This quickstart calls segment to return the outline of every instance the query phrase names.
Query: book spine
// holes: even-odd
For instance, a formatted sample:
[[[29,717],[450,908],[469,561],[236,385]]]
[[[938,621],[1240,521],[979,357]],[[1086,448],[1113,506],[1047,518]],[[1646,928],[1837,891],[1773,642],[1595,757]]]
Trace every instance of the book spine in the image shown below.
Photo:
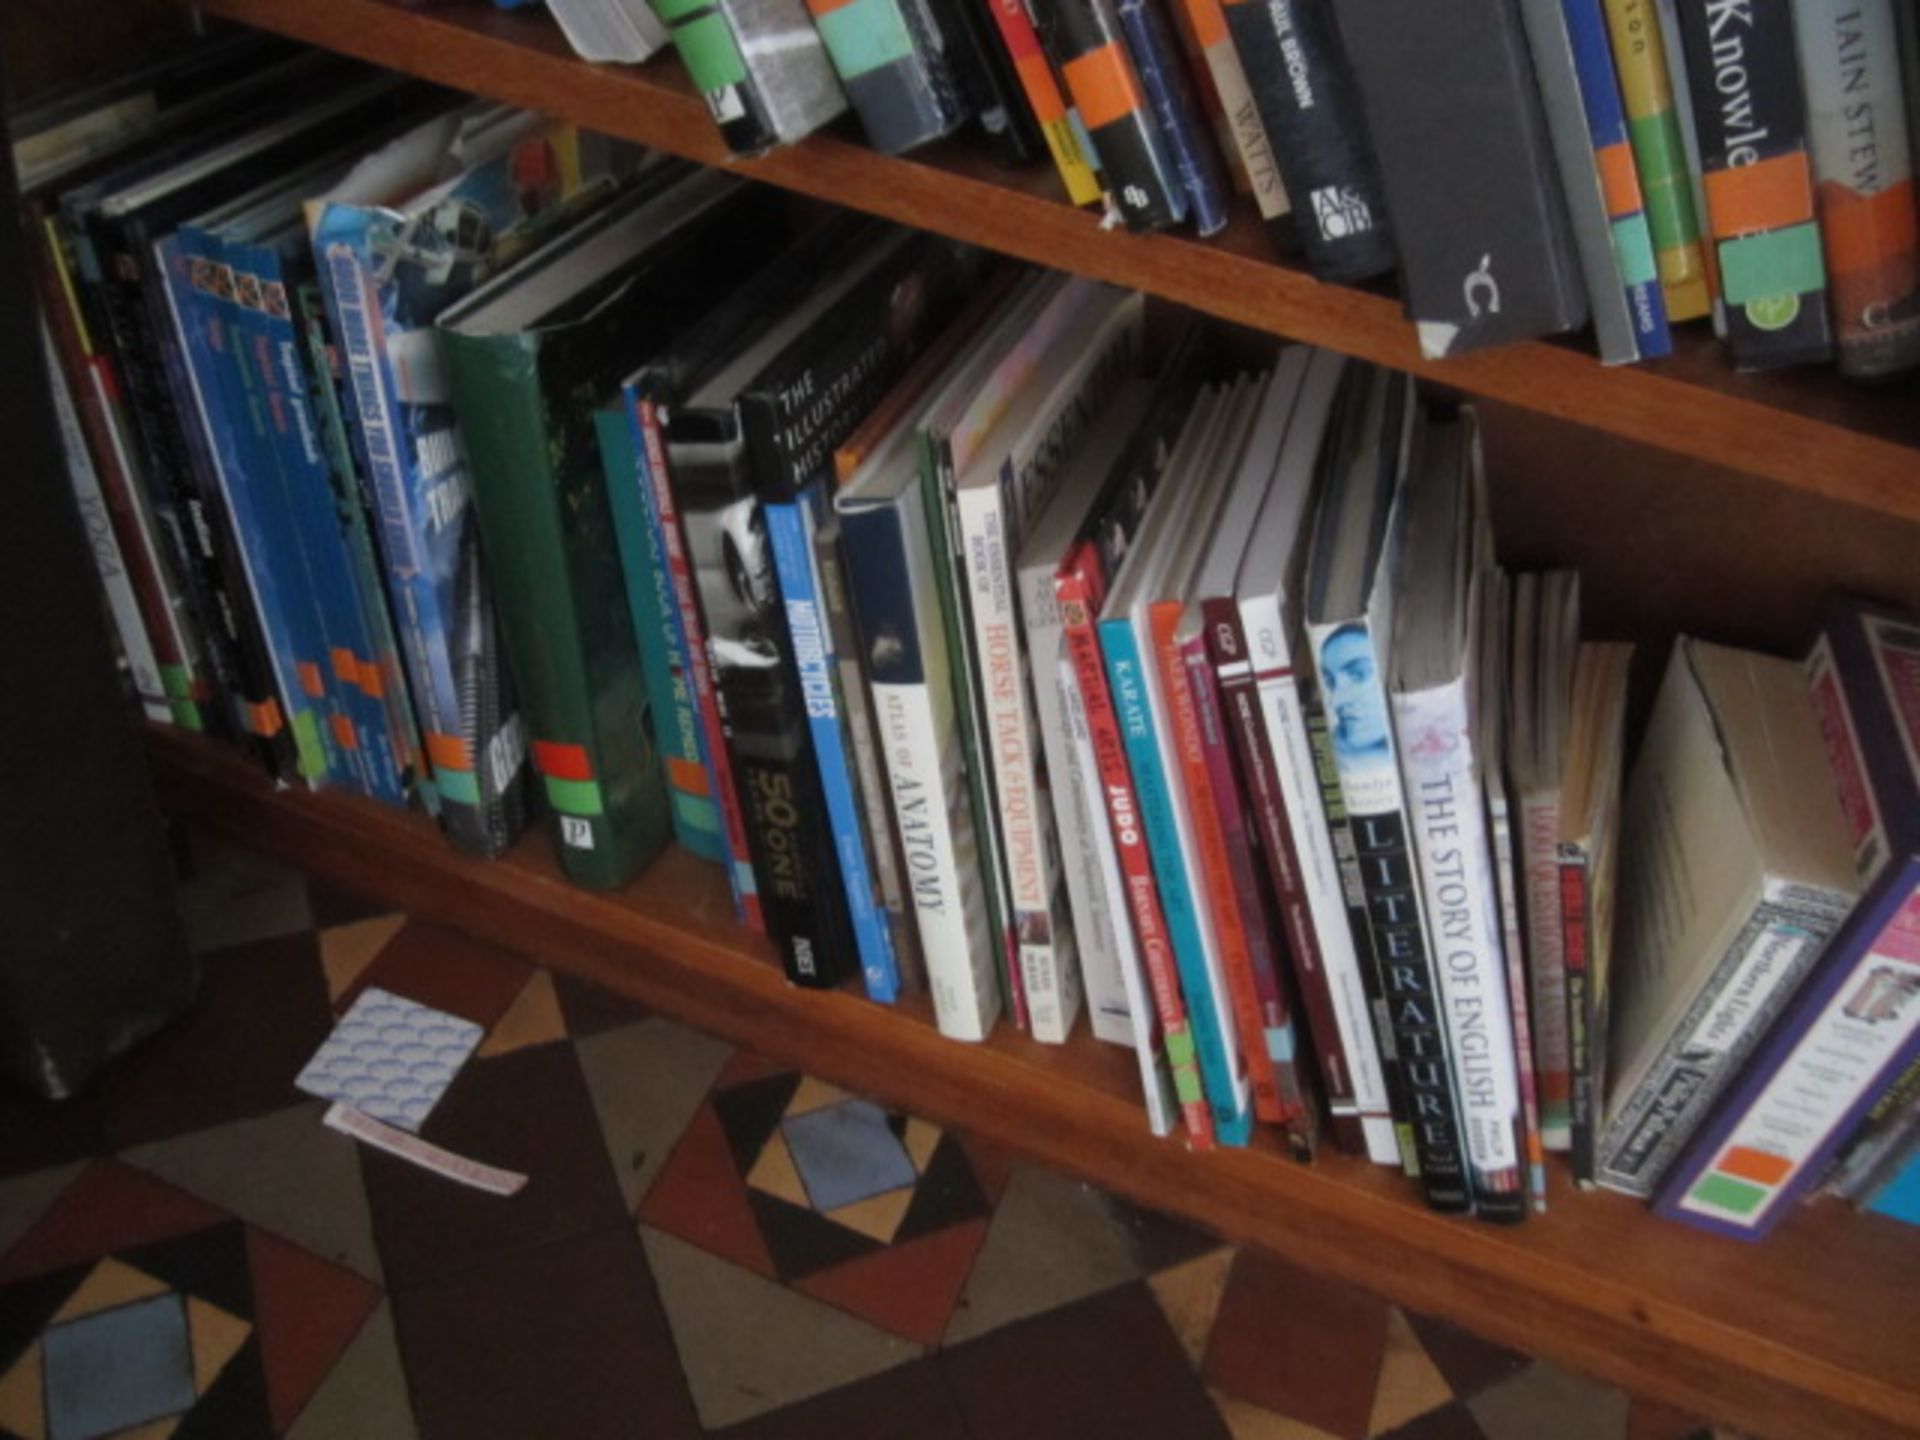
[[[1237,604],[1215,596],[1203,602],[1204,631],[1218,691],[1222,725],[1231,734],[1252,827],[1256,830],[1270,892],[1281,921],[1295,979],[1307,1016],[1336,1141],[1348,1153],[1365,1154],[1366,1146],[1341,1027],[1335,1014],[1321,947],[1312,916],[1259,699],[1259,690]]]
[[[1400,249],[1402,290],[1424,357],[1438,358],[1476,348],[1561,333],[1580,324],[1588,315],[1561,188],[1553,181],[1551,143],[1516,0],[1448,0],[1444,3],[1405,4],[1395,0],[1334,0],[1376,150],[1384,191]],[[1459,124],[1461,95],[1474,96],[1474,124]]]
[[[1819,1178],[1828,1161],[1884,1087],[1920,1054],[1920,863],[1910,856],[1898,863],[1854,913],[1821,964],[1744,1069],[1737,1085],[1669,1171],[1655,1202],[1657,1213],[1740,1238],[1761,1239]]]
[[[1047,18],[1040,28],[1042,39],[1059,70],[1089,133],[1109,190],[1128,229],[1139,231],[1163,230],[1186,220],[1190,206],[1185,188],[1126,44],[1112,0],[1039,0],[1034,10]]]
[[[650,518],[651,506],[638,437],[627,406],[618,402],[595,413],[596,436],[603,465],[608,507],[620,556],[624,588],[640,657],[647,695],[646,722],[659,755],[668,791],[676,839],[682,847],[705,859],[722,860],[725,852],[706,768],[701,758],[697,717],[674,642],[678,623],[669,618],[673,603],[665,556]]]
[[[960,97],[937,50],[925,12],[909,0],[806,0],[807,9],[873,148],[883,154],[899,154],[953,131],[967,116]]]
[[[1090,797],[1098,787],[1097,776],[1078,774],[1059,678],[1064,668],[1060,606],[1055,592],[1053,563],[1038,563],[1021,570],[1019,609],[1024,624],[1025,656],[1031,676],[1059,858],[1067,890],[1080,977],[1095,1037],[1117,1044],[1134,1045],[1136,1037],[1119,949],[1122,939],[1116,927],[1125,923],[1124,906],[1107,892],[1098,846],[1112,843]]]
[[[1016,482],[1009,462],[996,483],[959,490],[955,496],[977,675],[990,754],[995,813],[1005,858],[1026,1025],[1037,1040],[1064,1044],[1074,1015],[1063,1003],[1074,985],[1064,977],[1073,970],[1072,930],[1060,912],[1061,888],[1056,842],[1034,755],[1026,656],[1022,653],[1011,569],[1012,532],[1017,523],[1009,501]]]
[[[77,411],[63,371],[54,352],[52,339],[43,323],[41,331],[50,391],[68,476],[85,533],[136,700],[145,718],[156,723],[172,723],[173,718],[162,676],[115,531],[109,509],[83,435]]]
[[[196,638],[188,632],[187,601],[167,560],[155,520],[137,482],[133,458],[108,384],[112,371],[106,356],[96,355],[56,220],[28,201],[26,233],[50,344],[67,386],[149,640],[172,724],[197,731],[221,725],[219,707],[207,704],[211,693]]]
[[[1589,947],[1592,936],[1591,884],[1586,853],[1576,846],[1559,845],[1556,871],[1562,939],[1561,951],[1568,1050],[1568,1120],[1570,1163],[1575,1181],[1585,1189],[1596,1184],[1596,1112],[1603,1098],[1593,1093],[1597,1046],[1605,1044],[1605,1037],[1593,1035],[1594,985]]]
[[[1393,696],[1395,729],[1401,755],[1455,1090],[1476,1215],[1494,1222],[1515,1223],[1527,1212],[1520,1092],[1506,998],[1496,895],[1464,690],[1456,684],[1425,692],[1398,692]]]
[[[298,499],[301,516],[295,531],[316,580],[322,626],[326,633],[331,684],[351,720],[355,742],[373,797],[389,804],[404,805],[410,752],[396,746],[381,687],[364,685],[364,677],[377,673],[378,653],[353,560],[353,525],[359,509],[357,495],[345,502],[338,491],[320,417],[319,393],[327,378],[315,370],[303,340],[304,320],[297,316],[297,275],[291,279],[279,255],[269,253],[277,272],[264,292],[263,303],[274,364],[284,390],[289,425],[281,445],[290,469],[285,477]]]
[[[1022,0],[986,0],[1069,199],[1077,207],[1100,201],[1103,192],[1089,138],[1077,111],[1069,107],[1055,72],[1042,46]]]
[[[299,288],[299,300],[337,512],[341,518],[373,650],[370,662],[355,679],[362,691],[380,703],[388,731],[390,749],[401,764],[402,791],[437,817],[437,794],[425,779],[430,771],[382,579],[381,562],[375,547],[366,507],[366,464],[345,421],[346,377],[317,280],[310,280]]]
[[[1671,82],[1665,40],[1651,0],[1605,0],[1605,13],[1627,118],[1630,138],[1669,321],[1675,324],[1705,316],[1711,308],[1711,290],[1702,249],[1700,220]]]
[[[1248,815],[1249,805],[1228,734],[1228,720],[1204,635],[1198,635],[1183,647],[1187,681],[1204,761],[1204,778],[1215,810],[1228,868],[1228,883],[1215,892],[1216,909],[1238,908],[1227,922],[1237,921],[1248,960],[1257,1025],[1249,1047],[1262,1047],[1273,1072],[1282,1121],[1295,1157],[1309,1161],[1318,1145],[1318,1109],[1277,946],[1279,931],[1273,920],[1273,905],[1256,852],[1257,839]]]
[[[1099,762],[1075,666],[1064,662],[1065,636],[1056,637],[1063,662],[1054,667],[1067,752],[1059,787],[1083,822],[1089,851],[1090,889],[1099,911],[1098,924],[1110,934],[1123,994],[1119,1018],[1125,1021],[1140,1070],[1150,1129],[1157,1135],[1166,1135],[1182,1122],[1181,1107],[1152,992],[1127,912],[1125,882],[1112,834],[1098,810],[1097,795],[1101,789]],[[1101,1012],[1095,1008],[1096,1026]]]
[[[998,938],[988,924],[943,631],[927,611],[934,604],[932,555],[917,504],[911,496],[897,505],[842,509],[843,551],[868,664],[869,682],[893,813],[906,861],[906,877],[940,1033],[956,1040],[984,1041],[999,1013]]]
[[[1522,795],[1520,817],[1521,860],[1525,884],[1526,949],[1531,975],[1531,1016],[1539,1087],[1543,1144],[1548,1150],[1567,1151],[1571,1143],[1569,1105],[1571,1086],[1565,956],[1558,854],[1559,805],[1557,792]]]
[[[668,565],[679,628],[685,644],[689,678],[701,727],[702,756],[711,776],[727,854],[727,872],[739,919],[750,929],[765,934],[766,923],[748,850],[744,821],[706,645],[705,627],[698,604],[692,565],[687,554],[669,475],[664,433],[655,401],[628,391],[625,398],[640,439],[655,520]]]
[[[1100,620],[1099,631],[1113,705],[1119,721],[1138,802],[1138,824],[1144,831],[1179,978],[1193,1024],[1193,1037],[1218,1144],[1245,1145],[1251,1131],[1252,1118],[1236,1053],[1237,1045],[1222,983],[1217,993],[1205,941],[1197,887],[1188,872],[1191,857],[1181,837],[1174,796],[1147,687],[1151,683],[1134,625],[1128,617]]]
[[[814,558],[821,598],[836,661],[832,682],[836,711],[843,716],[855,804],[862,817],[877,888],[876,900],[884,912],[902,991],[925,989],[924,966],[920,958],[917,927],[911,912],[904,879],[905,861],[889,807],[861,642],[839,542],[840,530],[837,518],[831,518],[814,533]]]
[[[1221,0],[1183,0],[1189,29],[1202,53],[1220,103],[1226,135],[1239,159],[1247,186],[1278,248],[1287,249],[1296,243],[1290,199],[1275,151],[1240,55],[1235,48]]]
[[[289,627],[297,615],[286,592],[296,583],[293,568],[269,550],[262,509],[272,498],[262,495],[273,461],[263,451],[261,417],[244,407],[240,378],[246,344],[231,268],[217,239],[199,240],[220,281],[212,291],[195,290],[189,256],[180,234],[162,242],[160,288],[167,310],[162,355],[188,457],[180,471],[208,514],[219,515],[219,528],[203,534],[203,547],[221,572],[221,606],[238,659],[253,675],[246,688],[249,727],[279,750],[284,776],[316,787],[326,782],[334,760],[317,702],[322,689],[315,654],[302,655]]]
[[[1896,374],[1920,363],[1920,236],[1917,232],[1912,144],[1903,107],[1899,42],[1892,0],[1793,0],[1820,226],[1826,257],[1840,372],[1865,379]],[[1920,75],[1909,75],[1907,84],[1920,88]]]
[[[287,598],[301,610],[296,623],[305,651],[303,669],[310,664],[320,680],[314,697],[329,730],[336,775],[375,799],[394,800],[391,757],[374,750],[386,737],[376,709],[352,683],[366,648],[359,631],[357,601],[345,572],[330,491],[306,399],[306,382],[294,343],[290,307],[279,255],[268,246],[245,247],[250,283],[236,288],[246,334],[249,366],[264,401],[265,438],[274,469],[251,480],[266,485],[268,519],[280,532],[280,549],[290,569]]]
[[[764,504],[767,532],[796,664],[830,829],[867,994],[876,1003],[896,1004],[900,993],[900,977],[888,926],[876,899],[877,887],[861,810],[853,790],[844,717],[835,700],[836,657],[822,611],[813,540],[823,491],[818,481],[794,501]]]
[[[1117,853],[1134,934],[1159,1021],[1161,1040],[1190,1143],[1197,1149],[1212,1148],[1217,1135],[1199,1067],[1198,1051],[1184,996],[1143,823],[1121,721],[1108,683],[1096,614],[1098,587],[1082,572],[1061,572],[1055,590],[1061,606],[1066,652],[1085,706],[1109,831]]]
[[[1605,1125],[1596,1142],[1596,1180],[1606,1187],[1643,1198],[1651,1195],[1671,1162],[1816,961],[1847,907],[1840,905],[1813,906],[1768,901],[1755,908],[1631,1095],[1610,1097]]]
[[[1255,973],[1256,963],[1236,892],[1236,870],[1209,767],[1200,700],[1188,674],[1188,658],[1176,635],[1185,606],[1177,601],[1156,603],[1149,609],[1153,659],[1164,699],[1172,752],[1168,784],[1179,787],[1190,822],[1192,874],[1197,883],[1196,905],[1204,905],[1223,978],[1226,1019],[1238,1037],[1237,1047],[1251,1092],[1255,1119],[1283,1126],[1300,1118],[1290,1103],[1300,1100],[1296,1083],[1292,1097],[1283,1097],[1277,1064],[1267,1042],[1265,999]],[[1254,887],[1243,897],[1258,906],[1260,892]],[[1261,915],[1254,928],[1264,932],[1265,916]]]
[[[716,0],[648,0],[667,32],[696,89],[700,92],[730,152],[748,157],[765,152],[781,140],[754,77],[750,73],[729,19]]]
[[[747,840],[767,928],[793,984],[822,989],[838,983],[856,954],[794,656],[767,545],[763,505],[756,493],[752,461],[737,411],[712,413],[713,437],[689,444],[670,427],[668,460],[684,543],[699,593],[709,661],[740,799]]]
[[[1516,862],[1511,811],[1503,786],[1496,793],[1489,784],[1488,815],[1506,961],[1506,993],[1512,1024],[1515,1056],[1519,1078],[1530,1193],[1535,1211],[1545,1212],[1547,1202],[1546,1166],[1532,1034],[1531,1006],[1516,873]]]
[[[752,79],[776,142],[792,144],[847,110],[847,101],[819,34],[810,21],[802,0],[716,0],[718,9],[726,17],[744,67]]]
[[[1225,229],[1228,219],[1226,178],[1182,68],[1183,60],[1156,0],[1116,0],[1116,12],[1146,97],[1151,106],[1191,206],[1197,232],[1204,237]]]
[[[1408,812],[1399,776],[1375,641],[1366,622],[1316,626],[1308,633],[1322,687],[1340,716],[1330,738],[1352,833],[1382,990],[1399,1065],[1423,1190],[1430,1206],[1442,1211],[1467,1211],[1473,1201],[1446,1038],[1446,1029],[1413,855]],[[1371,660],[1364,679],[1339,670],[1339,660],[1351,649]]]
[[[1691,81],[1691,99],[1723,302],[1727,341],[1737,369],[1755,370],[1826,361],[1832,352],[1826,278],[1806,143],[1806,130],[1789,0],[1757,0],[1733,6],[1718,0],[1678,0],[1677,19]]]
[[[215,686],[233,712],[230,724],[269,773],[282,778],[298,777],[298,758],[265,645],[233,589],[243,581],[229,518],[216,484],[191,469],[193,461],[186,438],[195,411],[192,396],[176,410],[169,401],[166,376],[157,349],[170,328],[187,320],[176,312],[189,298],[160,297],[168,311],[165,328],[156,323],[141,294],[141,265],[130,247],[120,251],[99,237],[81,267],[96,295],[117,362],[115,376],[138,444],[139,470],[189,603],[195,633],[201,638]],[[175,346],[192,344],[192,333],[174,338]],[[182,373],[176,348],[176,375]]]
[[[923,445],[922,497],[937,565],[939,606],[945,636],[952,691],[989,920],[1002,956],[1002,983],[1009,1011],[1017,1029],[1028,1030],[1029,1020],[1002,838],[994,798],[992,765],[970,614],[966,567],[950,455],[943,446]]]
[[[1861,1204],[1867,1202],[1911,1156],[1915,1142],[1920,1140],[1920,1062],[1907,1065],[1890,1085],[1881,1090],[1837,1154],[1820,1187],[1826,1193]]]
[[[1252,98],[1278,162],[1288,196],[1298,210],[1297,232],[1311,271],[1329,281],[1354,281],[1391,270],[1396,258],[1386,203],[1360,101],[1329,4],[1305,0],[1224,0],[1225,16]]]
[[[356,223],[334,232],[324,217],[314,247],[354,403],[352,411],[378,531],[392,613],[401,626],[403,653],[444,829],[458,849],[489,858],[503,853],[527,824],[526,737],[501,655],[501,642],[470,508],[464,452],[445,407],[400,403],[390,350],[408,331],[383,315],[388,314],[365,233]]]
[[[1612,253],[1624,292],[1640,359],[1655,359],[1671,353],[1672,343],[1642,191],[1600,0],[1561,0],[1595,163],[1601,180]]]

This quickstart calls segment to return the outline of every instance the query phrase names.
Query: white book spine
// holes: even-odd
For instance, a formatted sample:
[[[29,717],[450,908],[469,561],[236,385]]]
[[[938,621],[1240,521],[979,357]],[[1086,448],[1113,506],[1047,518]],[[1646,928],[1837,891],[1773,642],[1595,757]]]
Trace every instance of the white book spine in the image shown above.
[[[1098,762],[1076,674],[1071,664],[1057,661],[1054,667],[1067,754],[1064,770],[1068,779],[1058,788],[1071,794],[1091,840],[1088,851],[1094,900],[1101,906],[1104,927],[1111,940],[1128,1023],[1128,1041],[1136,1051],[1150,1127],[1155,1135],[1168,1135],[1182,1119],[1148,980],[1128,915],[1125,883],[1112,833],[1095,813],[1093,797],[1100,789]]]
[[[1498,916],[1499,906],[1463,679],[1447,685],[1393,695],[1394,718],[1428,922],[1433,965],[1438,978],[1464,1141],[1478,1187],[1519,1190],[1525,1185],[1519,1143],[1520,1097]]]
[[[1065,1003],[1069,996],[1078,1004],[1078,982],[1064,979],[1072,967],[1071,936],[1056,903],[1061,888],[1049,810],[1034,762],[1033,729],[1010,557],[1013,536],[1004,487],[998,483],[960,488],[956,498],[979,684],[981,688],[995,803],[1011,896],[1022,983],[1026,994],[1031,1033],[1044,1043],[1064,1043],[1074,1015]]]
[[[1522,794],[1520,838],[1525,890],[1526,940],[1532,992],[1530,1010],[1540,1102],[1541,1137],[1547,1150],[1570,1150],[1570,1059],[1558,858],[1559,803],[1557,790]]]
[[[1051,807],[1072,920],[1078,967],[1094,1035],[1107,1043],[1131,1047],[1135,1042],[1131,1003],[1123,974],[1116,925],[1127,927],[1123,898],[1111,903],[1096,851],[1101,842],[1111,849],[1102,814],[1097,814],[1089,796],[1099,793],[1096,771],[1079,771],[1069,737],[1060,677],[1069,668],[1062,654],[1063,636],[1052,565],[1035,565],[1021,573],[1021,609]]]
[[[1285,814],[1320,951],[1341,1045],[1371,1161],[1399,1167],[1401,1156],[1359,954],[1356,949],[1305,718],[1298,677],[1291,665],[1291,650],[1277,596],[1243,598],[1240,603],[1242,625],[1255,666],[1255,682],[1285,806]]]
[[[143,713],[151,720],[167,724],[172,719],[164,684],[114,531],[109,510],[81,429],[71,393],[43,324],[42,337],[49,381],[69,478],[110,611]]]

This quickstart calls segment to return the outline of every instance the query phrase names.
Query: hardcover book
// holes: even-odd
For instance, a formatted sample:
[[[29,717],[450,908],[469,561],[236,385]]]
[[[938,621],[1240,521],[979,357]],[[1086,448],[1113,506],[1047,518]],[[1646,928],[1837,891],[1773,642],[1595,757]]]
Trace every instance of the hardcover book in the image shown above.
[[[1742,370],[1770,369],[1828,360],[1833,352],[1826,275],[1816,214],[1804,106],[1796,57],[1791,0],[1676,0],[1677,24],[1682,36],[1709,221],[1716,253],[1726,339],[1735,365]]]
[[[1103,187],[1091,141],[1077,111],[1070,107],[1061,82],[1043,46],[1023,0],[982,0],[989,8],[1070,202],[1080,207],[1102,199]]]
[[[807,9],[873,148],[883,154],[899,154],[956,130],[971,114],[948,58],[949,45],[925,0],[806,0]]]
[[[1588,311],[1517,0],[1335,0],[1335,8],[1367,114],[1399,247],[1403,295],[1424,356],[1438,358],[1476,348],[1559,333],[1579,326]],[[1461,124],[1463,106],[1475,123]]]
[[[1228,224],[1226,173],[1187,79],[1182,55],[1157,0],[1116,0],[1115,8],[1145,94],[1159,125],[1190,205],[1197,233],[1203,236],[1215,235]]]
[[[732,153],[750,156],[803,137],[841,114],[848,104],[825,48],[801,0],[650,0]]]
[[[1230,145],[1229,158],[1239,159],[1237,182],[1251,193],[1277,252],[1289,253],[1299,248],[1290,200],[1266,124],[1251,87],[1246,68],[1232,36],[1222,0],[1178,0],[1185,6],[1185,32],[1202,54],[1218,100],[1216,126]]]
[[[1352,281],[1387,272],[1395,262],[1394,241],[1369,129],[1330,5],[1313,0],[1223,0],[1226,21],[1245,72],[1247,87],[1273,147],[1289,198],[1298,210],[1297,234],[1312,272],[1326,281]]]

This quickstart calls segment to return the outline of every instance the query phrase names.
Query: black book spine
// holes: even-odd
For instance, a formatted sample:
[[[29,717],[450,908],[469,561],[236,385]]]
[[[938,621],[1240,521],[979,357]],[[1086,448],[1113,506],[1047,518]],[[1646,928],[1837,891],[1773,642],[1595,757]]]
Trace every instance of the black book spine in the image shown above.
[[[1294,229],[1310,269],[1318,278],[1346,283],[1391,271],[1396,257],[1386,204],[1366,120],[1328,0],[1224,0],[1229,30],[1294,210]]]
[[[711,671],[767,934],[780,950],[787,977],[797,985],[827,989],[853,971],[857,958],[803,699],[751,459],[736,427],[698,438],[690,417],[669,417],[671,480],[702,609]]]
[[[1720,274],[1728,344],[1737,368],[1754,371],[1831,359],[1832,339],[1825,272],[1806,141],[1806,122],[1790,0],[1678,0],[1677,9],[1707,198],[1708,218]]]
[[[1404,813],[1396,810],[1349,817],[1388,1017],[1392,1030],[1424,1193],[1431,1208],[1452,1213],[1472,1210],[1473,1200],[1458,1124],[1441,1011],[1419,907],[1418,877]]]
[[[235,534],[192,408],[190,387],[160,287],[162,283],[141,260],[143,247],[137,226],[116,223],[96,213],[89,216],[98,309],[112,341],[128,409],[139,439],[143,478],[194,615],[218,689],[241,711],[233,723],[250,750],[276,778],[298,780],[297,755],[275,687],[269,653],[252,615]]]
[[[955,74],[968,105],[1001,163],[1018,167],[1038,160],[1047,154],[1045,141],[1028,103],[1018,74],[987,7],[991,0],[927,0],[949,49]]]
[[[1033,9],[1043,47],[1060,71],[1097,154],[1109,190],[1129,230],[1148,231],[1169,228],[1185,219],[1189,208],[1185,188],[1150,105],[1110,0],[1036,0]]]
[[[1116,9],[1145,91],[1177,167],[1183,187],[1191,203],[1197,231],[1203,236],[1218,233],[1228,222],[1228,186],[1224,166],[1186,77],[1185,60],[1155,0],[1117,0]]]
[[[1403,296],[1427,358],[1559,333],[1582,324],[1587,314],[1586,298],[1530,54],[1515,0],[1335,0],[1342,37],[1370,126],[1399,249]]]

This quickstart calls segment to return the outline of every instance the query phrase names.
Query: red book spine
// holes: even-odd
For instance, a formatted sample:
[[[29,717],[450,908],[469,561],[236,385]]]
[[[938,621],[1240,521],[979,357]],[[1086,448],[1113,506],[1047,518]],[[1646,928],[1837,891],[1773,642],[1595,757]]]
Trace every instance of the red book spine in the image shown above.
[[[1193,834],[1242,1052],[1242,1061],[1252,1087],[1255,1115],[1265,1122],[1285,1125],[1289,1119],[1267,1044],[1246,931],[1241,919],[1233,875],[1207,770],[1194,697],[1187,678],[1185,659],[1175,634],[1186,606],[1179,601],[1158,601],[1149,609],[1155,660],[1164,687]]]
[[[767,930],[758,895],[740,886],[738,877],[751,867],[744,820],[737,793],[716,689],[713,683],[695,586],[671,489],[664,438],[656,406],[651,400],[638,399],[637,412],[646,451],[649,479],[661,520],[673,593],[687,638],[690,676],[697,709],[708,744],[729,855],[728,871],[743,924],[763,934]]]
[[[1368,1151],[1311,912],[1258,691],[1259,676],[1252,663],[1237,603],[1224,596],[1203,602],[1203,631],[1217,682],[1223,722],[1238,760],[1249,817],[1260,842],[1258,849],[1283,928],[1297,986],[1329,1105],[1335,1142],[1346,1153],[1365,1156]]]
[[[1198,1069],[1197,1056],[1158,895],[1117,714],[1111,700],[1095,624],[1105,584],[1095,547],[1086,543],[1069,558],[1054,582],[1069,657],[1081,689],[1098,766],[1101,793],[1118,854],[1139,951],[1153,997],[1175,1090],[1192,1144],[1201,1150],[1214,1147],[1214,1130]]]
[[[1595,1183],[1595,1117],[1593,1113],[1598,1097],[1593,1094],[1591,1047],[1596,1037],[1589,1035],[1588,1016],[1590,918],[1588,912],[1588,879],[1585,857],[1576,847],[1562,845],[1558,866],[1570,1077],[1571,1162],[1576,1181],[1586,1187]]]

